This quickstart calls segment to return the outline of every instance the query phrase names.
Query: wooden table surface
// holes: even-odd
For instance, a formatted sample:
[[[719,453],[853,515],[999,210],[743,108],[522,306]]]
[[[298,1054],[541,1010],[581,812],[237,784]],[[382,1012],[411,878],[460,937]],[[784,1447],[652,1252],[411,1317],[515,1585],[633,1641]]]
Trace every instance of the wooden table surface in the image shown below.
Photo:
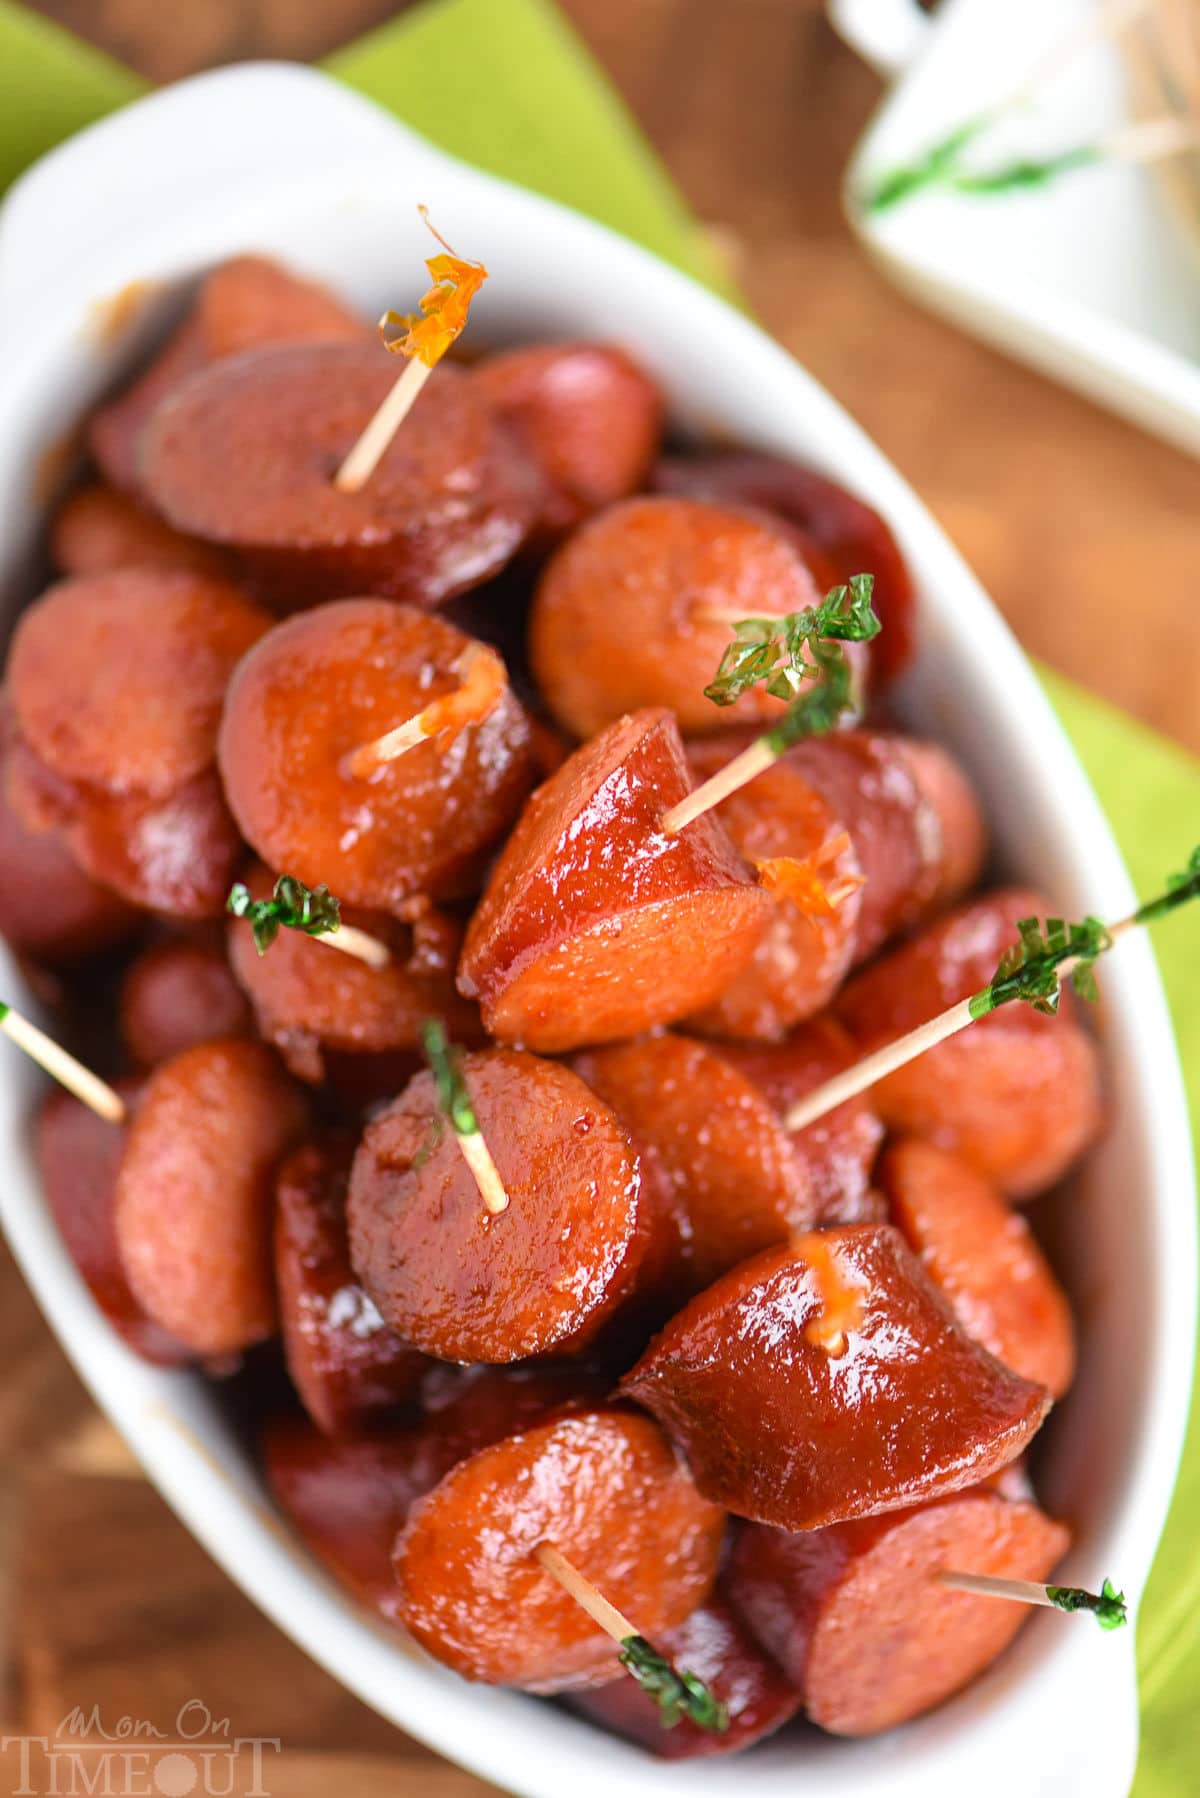
[[[863,259],[845,227],[837,200],[840,171],[878,96],[878,83],[830,33],[819,0],[564,0],[565,8],[609,72],[701,218],[722,230],[750,298],[767,327],[849,407],[925,498],[1032,651],[1200,753],[1200,631],[1193,620],[1200,465],[982,347],[899,297]],[[245,1734],[282,1738],[265,1783],[271,1793],[473,1798],[489,1789],[405,1739],[329,1680],[237,1594],[139,1477],[64,1361],[7,1258],[0,1271],[0,1734],[44,1734],[75,1704],[170,1724],[183,1704],[197,1698]],[[158,81],[249,55],[316,57],[401,9],[385,0],[70,0],[44,0],[41,9]]]

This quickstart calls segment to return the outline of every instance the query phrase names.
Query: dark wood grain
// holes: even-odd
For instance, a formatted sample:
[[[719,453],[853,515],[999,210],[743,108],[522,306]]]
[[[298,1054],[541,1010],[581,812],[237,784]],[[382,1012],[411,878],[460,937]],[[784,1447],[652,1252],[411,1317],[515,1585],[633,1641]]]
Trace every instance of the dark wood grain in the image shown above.
[[[1200,467],[965,337],[898,297],[863,258],[843,221],[837,193],[843,163],[878,98],[878,85],[828,30],[819,0],[565,0],[565,8],[610,73],[697,212],[716,231],[765,324],[851,409],[927,500],[1033,652],[1200,751],[1200,635],[1192,615]],[[239,1729],[284,1739],[270,1789],[302,1798],[336,1792],[476,1798],[488,1790],[390,1729],[308,1662],[231,1587],[134,1472],[51,1339],[7,1258],[0,1278],[0,1732],[51,1727],[75,1702],[169,1721],[190,1697],[227,1710]],[[314,58],[401,9],[384,0],[45,0],[42,9],[158,81],[248,55]]]

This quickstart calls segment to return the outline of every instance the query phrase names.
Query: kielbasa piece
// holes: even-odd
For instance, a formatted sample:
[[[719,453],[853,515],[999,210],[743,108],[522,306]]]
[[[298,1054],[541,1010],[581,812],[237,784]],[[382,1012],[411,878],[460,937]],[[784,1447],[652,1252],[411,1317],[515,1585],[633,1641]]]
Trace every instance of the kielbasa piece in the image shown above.
[[[811,865],[814,880],[828,896],[802,909],[784,889],[775,894],[775,909],[751,960],[712,1007],[688,1020],[693,1028],[720,1037],[774,1040],[828,1004],[842,983],[855,956],[863,876],[856,850],[837,812],[789,761],[778,762],[723,802],[720,816],[740,853],[752,863],[787,857]],[[732,744],[719,737],[688,745],[689,764],[698,785],[720,770],[750,739],[740,734]]]
[[[15,952],[51,963],[69,963],[100,952],[131,937],[138,929],[141,915],[117,893],[99,884],[81,869],[54,830],[30,831],[8,802],[4,770],[9,759],[5,754],[0,765],[0,863],[4,868],[4,901],[0,932]]]
[[[17,726],[32,750],[56,775],[119,795],[163,797],[211,766],[226,687],[236,663],[267,629],[271,620],[231,587],[183,572],[136,569],[61,582],[20,616],[9,654],[9,692]]]
[[[128,1129],[101,1118],[66,1091],[55,1089],[45,1097],[37,1117],[35,1149],[42,1190],[66,1247],[98,1306],[124,1341],[145,1359],[160,1365],[176,1365],[191,1358],[190,1351],[149,1316],[133,1294],[120,1259],[114,1225],[114,1200],[117,1177]],[[133,1103],[138,1089],[134,1081],[120,1081],[117,1088],[127,1103]]]
[[[89,429],[89,448],[110,481],[127,491],[138,488],[138,452],[143,427],[162,399],[190,375],[214,360],[275,344],[311,341],[371,342],[371,327],[326,289],[299,276],[265,257],[247,255],[234,258],[211,271],[202,281],[189,314],[147,368],[93,417]]]
[[[657,492],[728,505],[748,505],[773,513],[814,540],[832,561],[835,581],[848,581],[853,574],[872,573],[875,579],[874,605],[885,627],[876,646],[880,671],[889,679],[912,657],[915,620],[915,598],[911,578],[889,527],[878,513],[834,483],[789,459],[753,451],[719,451],[691,457],[671,457],[658,462],[650,483]]]
[[[194,1047],[159,1067],[150,1077],[132,1124],[117,1180],[115,1219],[118,1248],[132,1289],[149,1314],[200,1355],[233,1354],[273,1334],[277,1320],[271,1249],[274,1168],[305,1126],[303,1104],[265,1045],[232,1039]]]
[[[925,1505],[800,1534],[753,1525],[738,1533],[727,1578],[738,1609],[802,1690],[805,1712],[814,1723],[837,1735],[862,1736],[893,1728],[931,1709],[977,1677],[1007,1646],[1030,1614],[1027,1607],[948,1589],[937,1579],[941,1571],[962,1571],[1043,1583],[1069,1545],[1069,1531],[1030,1503],[1013,1502],[979,1487]]]
[[[368,1125],[352,1171],[348,1211],[352,1265],[385,1319],[406,1340],[441,1360],[503,1362],[584,1347],[632,1289],[644,1240],[638,1229],[641,1180],[637,1158],[615,1116],[576,1075],[560,1065],[521,1052],[497,1049],[463,1056],[462,1069],[480,1129],[495,1161],[510,1202],[505,1212],[490,1216],[448,1123],[440,1114],[432,1074],[418,1074],[396,1102]]]
[[[715,1592],[677,1627],[665,1633],[656,1644],[676,1667],[696,1675],[728,1712],[730,1726],[723,1732],[704,1731],[685,1717],[675,1727],[664,1729],[659,1709],[627,1675],[571,1699],[572,1708],[594,1722],[645,1747],[661,1759],[673,1761],[733,1753],[767,1737],[794,1716],[802,1700],[798,1688],[744,1626],[719,1581]]]
[[[583,342],[524,346],[484,356],[471,373],[499,413],[512,425],[546,477],[548,490],[539,520],[539,535],[562,536],[592,512],[626,497],[638,489],[657,451],[663,427],[663,397],[654,383],[624,351],[613,346]]]
[[[850,834],[865,879],[857,921],[855,961],[867,960],[888,937],[921,921],[938,907],[959,896],[977,876],[986,846],[982,814],[963,774],[939,746],[920,741],[912,754],[908,738],[869,730],[849,730],[804,740],[788,753],[787,764],[797,769],[827,801]]]
[[[713,1048],[699,1042],[665,1035],[584,1053],[573,1064],[584,1080],[616,1112],[643,1160],[650,1159],[672,1188],[673,1211],[684,1219],[674,1283],[677,1290],[696,1293],[739,1262],[813,1225],[814,1209],[804,1165],[765,1096]]]
[[[1075,1364],[1074,1334],[1068,1300],[1025,1220],[1008,1205],[992,1185],[967,1164],[927,1143],[910,1139],[889,1146],[880,1163],[879,1180],[890,1202],[892,1218],[949,1302],[962,1328],[1003,1362],[1059,1399],[1070,1386]]]
[[[1057,1017],[1045,1016],[1018,1002],[1002,1008],[877,1083],[871,1101],[892,1131],[923,1137],[964,1159],[1015,1199],[1029,1198],[1056,1182],[1096,1138],[1102,1123],[1100,1066],[1093,1041],[1075,1019],[1070,994],[1066,994]],[[864,1054],[897,1038],[990,983],[1003,953],[1017,942],[1017,921],[1029,915],[1046,916],[1046,904],[1035,892],[1003,888],[957,908],[854,978],[839,997],[837,1010]]]
[[[455,664],[473,641],[445,620],[379,599],[347,599],[322,606],[277,625],[241,664],[229,690],[220,736],[220,765],[232,812],[262,860],[314,886],[324,882],[346,903],[390,912],[416,892],[440,896],[471,891],[483,859],[513,819],[534,777],[530,737],[524,711],[509,691],[479,724],[467,725],[446,748],[430,738],[363,778],[350,774],[345,758],[462,685]]]
[[[55,514],[50,531],[50,551],[54,566],[67,576],[82,577],[100,575],[131,567],[149,567],[187,572],[218,580],[229,576],[227,560],[212,547],[180,534],[119,490],[96,483],[80,488],[66,499]]]
[[[286,609],[342,593],[377,593],[429,607],[477,585],[502,568],[528,534],[543,490],[540,478],[467,373],[441,365],[362,490],[342,493],[333,483],[338,468],[396,379],[395,362],[376,346],[325,345],[270,349],[226,360],[193,377],[158,407],[142,441],[142,474],[149,499],[175,528],[232,551],[255,587]]]
[[[642,497],[621,502],[583,525],[556,552],[541,576],[530,617],[529,653],[533,672],[548,709],[563,727],[584,739],[638,706],[666,706],[675,711],[682,731],[701,734],[741,721],[770,720],[786,708],[759,686],[722,709],[703,694],[732,638],[731,617],[784,614],[818,603],[820,596],[804,563],[789,545],[758,521],[735,511],[681,500]]]
[[[712,1003],[753,954],[775,902],[755,884],[718,818],[710,811],[670,838],[659,829],[663,813],[692,789],[678,730],[666,710],[647,710],[619,720],[575,754],[534,794],[499,856],[468,930],[459,972],[459,990],[481,1002],[485,1026],[493,1036],[550,1052],[634,1036]]]
[[[380,1424],[333,1439],[299,1416],[284,1414],[267,1422],[261,1446],[267,1480],[277,1501],[310,1548],[343,1586],[395,1623],[399,1594],[391,1561],[393,1545],[413,1503],[435,1487],[460,1460],[513,1433],[598,1401],[593,1382],[573,1368],[441,1368],[430,1370],[436,1387],[422,1417],[408,1425]]]
[[[345,1208],[351,1156],[347,1145],[332,1141],[303,1145],[284,1162],[277,1179],[274,1242],[276,1275],[284,1351],[289,1373],[308,1414],[320,1430],[333,1434],[348,1430],[398,1406],[414,1394],[427,1362],[387,1326],[350,1267]]]
[[[724,1532],[724,1514],[701,1497],[656,1425],[648,1418],[612,1409],[579,1414],[515,1435],[463,1461],[413,1509],[395,1545],[394,1566],[400,1589],[399,1618],[428,1652],[470,1679],[549,1692],[611,1676],[615,1645],[537,1563],[534,1551],[544,1542],[557,1548],[651,1639],[678,1624],[706,1597],[715,1576]]]
[[[216,1038],[250,1036],[253,1032],[252,1012],[219,947],[209,941],[184,937],[154,944],[131,964],[122,981],[119,1002],[119,1035],[133,1063],[148,1070],[193,1046]]]
[[[1020,1454],[1050,1408],[1049,1394],[1008,1370],[966,1335],[897,1230],[886,1225],[841,1227],[765,1253],[731,1272],[688,1305],[652,1343],[620,1389],[655,1414],[683,1451],[701,1492],[737,1514],[792,1530],[812,1530],[843,1519],[888,1511],[973,1484]],[[841,1348],[827,1346],[820,1333],[849,1312],[850,1321],[837,1324]]]
[[[873,1170],[885,1129],[866,1095],[858,1095],[801,1130],[789,1133],[793,1147],[804,1163],[816,1212],[816,1226],[887,1221],[887,1204],[873,1186]],[[795,1103],[859,1058],[852,1038],[830,1014],[824,1013],[796,1029],[784,1042],[776,1044],[721,1043],[720,1054],[761,1090],[781,1118]]]
[[[384,914],[342,909],[342,923],[364,931],[389,949],[392,958],[383,968],[372,967],[298,931],[281,931],[266,956],[258,954],[250,927],[238,920],[228,927],[229,959],[237,980],[252,1003],[261,1035],[273,1042],[294,1075],[321,1083],[325,1050],[358,1055],[376,1055],[400,1049],[418,1051],[422,1021],[440,1016],[454,1042],[481,1040],[477,1009],[458,995],[453,977],[463,930],[456,920],[431,909],[418,916],[410,927]],[[257,865],[245,878],[254,899],[269,898],[276,883],[268,871]]]

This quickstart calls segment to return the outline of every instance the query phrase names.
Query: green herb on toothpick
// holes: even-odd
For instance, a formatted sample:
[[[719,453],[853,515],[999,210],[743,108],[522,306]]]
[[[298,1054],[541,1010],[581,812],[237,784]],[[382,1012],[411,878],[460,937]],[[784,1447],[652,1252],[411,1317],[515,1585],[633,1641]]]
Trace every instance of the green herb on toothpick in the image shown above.
[[[685,1718],[706,1732],[721,1733],[729,1728],[729,1712],[696,1674],[675,1668],[562,1552],[550,1543],[541,1543],[534,1553],[539,1564],[618,1646],[618,1661],[658,1707],[662,1724],[669,1730]]]
[[[430,1018],[421,1025],[421,1042],[433,1077],[439,1116],[449,1122],[459,1149],[471,1172],[488,1213],[493,1216],[503,1213],[509,1205],[509,1197],[481,1130],[462,1070],[460,1057],[440,1019]],[[425,1161],[436,1145],[432,1144],[421,1156]]]
[[[940,1582],[948,1588],[982,1596],[993,1597],[1060,1610],[1067,1613],[1086,1612],[1094,1615],[1102,1630],[1111,1632],[1127,1623],[1127,1607],[1124,1594],[1117,1591],[1110,1580],[1105,1579],[1099,1594],[1077,1587],[1066,1587],[960,1572],[944,1572],[939,1575]]]
[[[823,639],[866,642],[876,637],[882,625],[872,608],[873,576],[864,573],[831,590],[819,605],[781,616],[729,617],[735,640],[726,648],[713,681],[704,689],[706,697],[722,707],[733,704],[744,693],[761,684],[768,694],[790,702],[804,686],[825,671],[819,648]]]
[[[36,1025],[7,1003],[0,1002],[0,1031],[65,1088],[96,1114],[111,1122],[119,1123],[125,1120],[126,1106],[118,1093]]]
[[[258,955],[264,955],[277,938],[281,927],[294,930],[334,947],[378,970],[388,965],[391,956],[387,946],[364,931],[341,923],[340,902],[324,884],[311,889],[294,876],[283,874],[276,879],[271,899],[254,899],[243,882],[235,883],[228,897],[225,910],[249,923]]]
[[[1168,877],[1163,891],[1114,924],[1106,925],[1092,916],[1074,924],[1055,917],[1042,924],[1031,918],[1018,922],[1018,943],[1004,953],[990,984],[904,1036],[872,1053],[807,1095],[783,1114],[786,1128],[800,1130],[973,1023],[1008,1003],[1023,1002],[1043,1013],[1056,1012],[1063,983],[1068,980],[1082,998],[1094,1002],[1098,997],[1094,963],[1128,932],[1161,919],[1200,896],[1200,851],[1197,847],[1183,872]]]

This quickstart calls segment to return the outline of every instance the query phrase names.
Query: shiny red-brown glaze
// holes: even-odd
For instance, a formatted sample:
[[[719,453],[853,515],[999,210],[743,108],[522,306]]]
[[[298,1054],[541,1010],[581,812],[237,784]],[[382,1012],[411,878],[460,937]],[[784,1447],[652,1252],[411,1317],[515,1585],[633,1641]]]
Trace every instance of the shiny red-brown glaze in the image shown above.
[[[663,424],[663,401],[659,389],[623,350],[606,344],[580,342],[526,345],[489,354],[473,367],[472,376],[499,413],[512,425],[546,478],[547,491],[538,524],[539,537],[557,538],[576,526],[589,514],[636,491],[658,450]]]
[[[744,1625],[731,1604],[721,1581],[715,1590],[682,1624],[664,1634],[655,1644],[674,1666],[698,1677],[727,1710],[729,1722],[724,1732],[707,1731],[685,1718],[665,1729],[659,1708],[628,1675],[571,1699],[572,1708],[592,1721],[647,1748],[658,1758],[673,1761],[728,1754],[744,1750],[782,1727],[800,1708],[800,1691]]]
[[[328,290],[263,257],[248,255],[231,259],[215,268],[202,282],[189,313],[148,367],[91,418],[88,436],[89,448],[111,482],[130,491],[139,486],[139,445],[143,427],[162,399],[192,373],[215,359],[274,344],[310,341],[371,342],[372,328]]]
[[[873,1186],[873,1169],[884,1135],[884,1127],[866,1095],[851,1099],[803,1129],[790,1133],[792,1145],[804,1162],[819,1226],[887,1221],[887,1204]],[[831,1014],[824,1013],[800,1026],[783,1042],[769,1044],[721,1043],[719,1053],[762,1091],[780,1117],[808,1093],[859,1058],[853,1040]]]
[[[486,1028],[496,1037],[551,1052],[633,1036],[713,1002],[752,955],[775,902],[755,884],[719,819],[709,811],[671,838],[660,830],[662,814],[692,790],[677,726],[666,711],[651,709],[620,720],[578,751],[532,796],[503,849],[467,933],[459,974],[459,990],[480,1000]]]
[[[230,675],[243,654],[268,629],[271,620],[232,587],[179,571],[130,569],[57,583],[20,616],[8,657],[8,690],[17,726],[32,750],[57,776],[120,796],[164,797],[203,772],[214,760],[217,727]]]
[[[890,936],[921,921],[939,906],[960,895],[978,874],[985,848],[985,832],[978,806],[963,774],[939,746],[877,731],[851,730],[806,739],[790,751],[785,761],[812,783],[849,831],[865,882],[856,927],[855,961],[864,961]]]
[[[151,945],[130,965],[122,981],[119,999],[118,1026],[122,1042],[135,1065],[147,1070],[198,1044],[218,1038],[248,1036],[254,1032],[251,1008],[241,991],[218,944],[199,938],[180,937]]]
[[[427,1363],[425,1357],[407,1345],[386,1324],[351,1270],[346,1225],[346,1198],[351,1152],[349,1143],[332,1139],[303,1145],[285,1160],[276,1180],[274,1253],[283,1345],[289,1373],[308,1414],[319,1428],[332,1435],[363,1425],[413,1396]]]
[[[732,638],[731,616],[786,614],[817,603],[819,596],[809,571],[791,546],[763,524],[739,512],[681,500],[640,497],[612,506],[573,533],[548,564],[538,586],[530,619],[529,659],[543,699],[558,722],[580,739],[590,736],[628,711],[647,706],[670,707],[684,732],[700,734],[737,722],[771,719],[785,704],[756,687],[730,707],[719,708],[703,694]]]
[[[322,344],[268,349],[222,361],[190,378],[158,407],[141,440],[142,484],[151,502],[176,529],[233,552],[254,589],[283,609],[343,594],[378,593],[424,606],[435,606],[496,574],[522,543],[536,515],[544,484],[479,389],[462,370],[440,365],[363,488],[343,493],[333,476],[399,375],[396,363],[377,346]]]
[[[684,1452],[700,1490],[738,1515],[797,1531],[895,1509],[974,1484],[1022,1452],[1051,1405],[1048,1393],[1005,1368],[966,1335],[897,1230],[889,1225],[837,1227],[819,1237],[841,1288],[859,1296],[860,1322],[845,1333],[840,1354],[809,1338],[832,1294],[802,1250],[773,1249],[738,1268],[693,1300],[654,1341],[622,1385],[622,1392],[653,1412]]]
[[[741,1261],[813,1225],[815,1210],[805,1167],[766,1097],[713,1047],[669,1034],[583,1053],[573,1063],[584,1080],[617,1114],[642,1158],[668,1186],[667,1216],[672,1219],[676,1264],[667,1279],[678,1295],[697,1292]]]
[[[862,871],[856,849],[837,810],[786,760],[770,768],[723,802],[719,813],[737,848],[751,864],[783,857],[814,863],[814,874],[834,900],[803,911],[784,891],[774,895],[774,911],[751,960],[712,1007],[688,1020],[693,1028],[721,1037],[775,1040],[829,1003],[846,976],[856,953]],[[689,766],[698,785],[720,770],[749,740],[739,733],[731,742],[720,737],[688,744]]]
[[[359,1599],[396,1623],[398,1592],[391,1559],[395,1539],[415,1501],[434,1488],[460,1460],[517,1431],[540,1425],[547,1419],[596,1402],[595,1382],[575,1368],[498,1368],[437,1368],[422,1390],[422,1413],[409,1423],[390,1422],[334,1439],[297,1414],[268,1420],[261,1446],[267,1479],[277,1501],[317,1558]]]
[[[617,1647],[541,1567],[533,1553],[544,1542],[556,1547],[651,1639],[679,1623],[706,1597],[716,1573],[724,1531],[724,1514],[701,1497],[653,1421],[613,1409],[579,1414],[517,1434],[463,1461],[412,1510],[396,1544],[394,1565],[400,1590],[398,1617],[429,1653],[469,1678],[547,1692],[609,1676]]]
[[[178,533],[124,492],[94,482],[75,491],[58,507],[50,526],[50,554],[55,567],[65,576],[88,577],[133,567],[183,571],[214,579],[226,579],[230,571],[226,559],[214,548]]]
[[[420,1073],[393,1105],[369,1124],[354,1162],[349,1201],[351,1256],[355,1270],[384,1317],[406,1340],[442,1360],[508,1362],[534,1355],[575,1351],[591,1340],[632,1288],[645,1244],[638,1226],[642,1185],[637,1157],[614,1114],[568,1068],[522,1052],[502,1049],[466,1054],[461,1065],[476,1117],[510,1200],[506,1211],[490,1216],[447,1120],[441,1117],[431,1074]]]
[[[1060,1398],[1071,1384],[1075,1361],[1074,1333],[1068,1300],[1024,1218],[1012,1209],[992,1184],[965,1163],[924,1141],[909,1139],[890,1145],[881,1160],[877,1178],[889,1201],[891,1217],[950,1304],[963,1329],[1007,1365]]]
[[[730,1560],[729,1585],[736,1607],[800,1688],[808,1718],[831,1733],[859,1737],[895,1727],[929,1710],[971,1681],[1003,1651],[1029,1616],[1029,1607],[947,1589],[936,1576],[943,1571],[963,1571],[1043,1583],[1070,1545],[1069,1531],[1030,1503],[1009,1501],[993,1492],[977,1488],[921,1506],[799,1534],[753,1524],[739,1531]]]
[[[874,651],[884,677],[894,675],[910,658],[914,642],[915,600],[910,574],[887,524],[874,510],[830,480],[788,459],[755,451],[732,450],[663,459],[654,470],[652,485],[657,492],[722,504],[754,506],[775,515],[813,540],[830,560],[835,580],[845,581],[859,573],[872,573],[875,581],[874,604],[884,627]]]
[[[132,1123],[116,1186],[115,1223],[119,1253],[132,1289],[147,1312],[197,1354],[218,1356],[237,1352],[273,1334],[277,1320],[271,1245],[275,1168],[305,1127],[304,1107],[268,1048],[258,1043],[233,1040],[196,1046],[159,1067],[149,1078]]]
[[[921,1136],[960,1156],[1018,1200],[1031,1197],[1056,1182],[1097,1137],[1102,1124],[1102,1094],[1097,1051],[1065,998],[1059,1016],[1048,1017],[1019,1002],[1005,1006],[881,1080],[872,1090],[872,1101],[891,1130]],[[1006,949],[1016,943],[1018,919],[1048,915],[1040,895],[1024,889],[1000,889],[956,909],[855,977],[839,997],[836,1009],[864,1054],[887,1044],[989,984]]]
[[[95,1300],[116,1332],[143,1358],[160,1365],[174,1365],[190,1359],[190,1350],[150,1317],[132,1292],[120,1258],[114,1224],[114,1202],[118,1171],[127,1136],[127,1126],[103,1119],[67,1092],[55,1089],[46,1096],[37,1115],[35,1149],[42,1190],[66,1247]],[[135,1102],[139,1085],[129,1080],[118,1082],[118,1090],[128,1106]]]
[[[390,951],[391,960],[381,969],[295,930],[282,930],[265,954],[258,953],[249,924],[238,919],[228,926],[229,960],[236,978],[252,1004],[261,1034],[275,1045],[295,1075],[319,1083],[325,1075],[325,1051],[371,1056],[398,1050],[419,1051],[421,1023],[429,1017],[440,1017],[454,1042],[476,1042],[482,1035],[477,1010],[457,993],[453,979],[463,927],[451,916],[429,909],[408,926],[385,914],[344,907],[341,923],[363,931]],[[244,877],[254,898],[268,898],[274,888],[274,876],[258,865]]]
[[[485,719],[462,730],[447,747],[430,738],[363,778],[350,773],[345,758],[462,685],[454,665],[473,641],[446,620],[377,598],[334,601],[278,624],[242,662],[230,687],[220,734],[220,764],[229,803],[242,831],[265,862],[314,886],[323,882],[346,903],[391,912],[416,892],[439,896],[472,890],[487,852],[512,821],[534,778],[529,728],[522,707],[508,691]]]

